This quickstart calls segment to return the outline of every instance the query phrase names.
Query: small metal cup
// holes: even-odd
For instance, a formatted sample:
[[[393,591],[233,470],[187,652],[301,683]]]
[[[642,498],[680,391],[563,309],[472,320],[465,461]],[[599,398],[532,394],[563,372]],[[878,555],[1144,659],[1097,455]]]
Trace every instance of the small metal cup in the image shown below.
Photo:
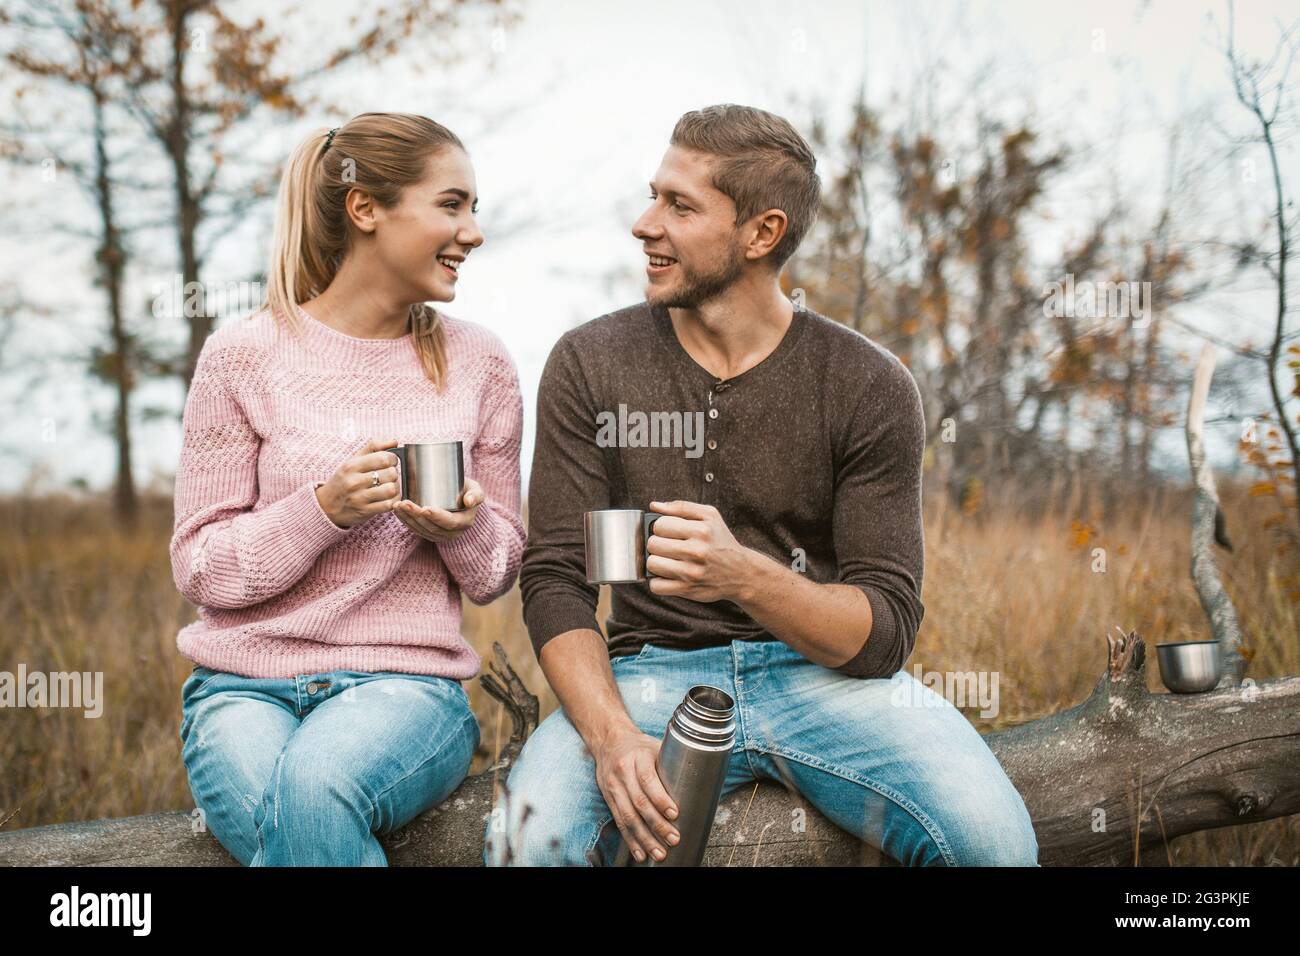
[[[1209,641],[1157,643],[1157,657],[1162,681],[1172,693],[1198,693],[1213,689],[1219,682],[1222,672],[1220,645],[1218,639]]]
[[[648,557],[647,544],[655,523],[662,515],[634,509],[607,509],[584,513],[585,554],[587,582],[591,584],[610,584],[642,582],[653,576],[645,569]]]
[[[409,500],[422,507],[434,507],[453,512],[463,510],[462,495],[465,483],[463,443],[459,440],[439,443],[416,443],[401,445],[389,450],[399,457],[399,499]]]

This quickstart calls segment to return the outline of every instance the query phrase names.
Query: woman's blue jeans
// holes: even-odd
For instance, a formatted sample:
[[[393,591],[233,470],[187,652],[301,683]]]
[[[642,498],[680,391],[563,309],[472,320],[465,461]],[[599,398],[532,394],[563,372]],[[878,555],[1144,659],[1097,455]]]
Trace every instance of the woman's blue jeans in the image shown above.
[[[376,836],[396,829],[449,796],[466,776],[481,732],[459,680],[392,672],[369,673],[344,670],[279,679],[249,678],[197,666],[183,686],[180,737],[190,788],[208,829],[239,862],[255,866],[386,866],[387,858]]]
[[[905,865],[972,866],[1037,866],[1037,839],[1025,804],[980,734],[952,703],[902,670],[888,679],[856,679],[809,661],[782,642],[734,642],[730,645],[685,651],[647,645],[638,655],[614,658],[610,665],[629,715],[642,731],[661,740],[672,713],[692,685],[709,684],[725,690],[737,703],[737,728],[724,793],[762,777],[786,783],[840,827]],[[486,827],[484,860],[490,865],[590,865],[612,861],[621,839],[595,778],[595,761],[563,711],[557,709],[531,734],[513,768]]]

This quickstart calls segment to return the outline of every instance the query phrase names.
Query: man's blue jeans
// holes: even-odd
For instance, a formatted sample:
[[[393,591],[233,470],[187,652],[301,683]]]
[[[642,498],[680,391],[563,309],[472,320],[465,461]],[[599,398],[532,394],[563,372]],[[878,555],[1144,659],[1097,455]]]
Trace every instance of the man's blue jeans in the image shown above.
[[[674,709],[694,684],[710,684],[728,692],[737,703],[737,731],[724,793],[760,778],[784,780],[834,823],[905,865],[990,866],[1038,866],[1036,836],[1023,800],[978,732],[952,703],[902,670],[889,679],[856,679],[810,661],[781,642],[733,642],[728,646],[682,651],[648,645],[637,655],[612,659],[611,668],[631,718],[643,732],[661,740]],[[612,861],[622,839],[595,779],[595,762],[562,709],[555,710],[527,740],[487,825],[484,860],[490,865],[590,865]]]
[[[387,858],[375,834],[391,832],[447,797],[465,778],[481,733],[461,683],[453,679],[391,672],[338,671],[280,679],[249,678],[197,666],[182,688],[182,753],[192,793],[207,827],[233,856],[245,865],[386,866]]]

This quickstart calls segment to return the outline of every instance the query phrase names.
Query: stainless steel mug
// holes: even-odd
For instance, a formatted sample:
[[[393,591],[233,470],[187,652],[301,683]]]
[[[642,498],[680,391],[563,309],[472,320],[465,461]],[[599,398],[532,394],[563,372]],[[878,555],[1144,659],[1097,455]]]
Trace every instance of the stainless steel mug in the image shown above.
[[[710,685],[696,685],[689,690],[669,720],[656,762],[659,778],[678,808],[678,817],[671,821],[681,836],[677,846],[667,846],[665,860],[659,861],[648,855],[643,863],[636,865],[626,841],[622,842],[615,860],[615,866],[699,866],[702,861],[724,784],[735,739],[735,701],[725,691]]]
[[[587,582],[591,584],[609,584],[641,582],[652,576],[645,567],[648,556],[647,544],[655,523],[662,515],[634,509],[608,509],[584,513],[585,554]]]
[[[403,444],[389,450],[399,457],[399,498],[409,500],[422,507],[434,507],[453,512],[463,510],[462,497],[465,479],[462,441]]]
[[[1161,680],[1172,693],[1198,693],[1212,690],[1219,682],[1223,669],[1220,644],[1218,640],[1157,643],[1157,656]]]

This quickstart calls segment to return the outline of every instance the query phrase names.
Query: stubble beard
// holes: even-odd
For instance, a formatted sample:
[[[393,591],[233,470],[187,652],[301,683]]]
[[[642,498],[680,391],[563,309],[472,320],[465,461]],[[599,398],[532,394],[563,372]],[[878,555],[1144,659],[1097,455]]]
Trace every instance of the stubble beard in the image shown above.
[[[703,304],[725,292],[740,276],[744,261],[743,255],[734,247],[729,247],[726,258],[717,268],[705,273],[694,272],[679,260],[678,266],[682,273],[682,279],[676,286],[656,296],[653,291],[647,291],[647,301],[652,305],[667,308],[697,309]]]

